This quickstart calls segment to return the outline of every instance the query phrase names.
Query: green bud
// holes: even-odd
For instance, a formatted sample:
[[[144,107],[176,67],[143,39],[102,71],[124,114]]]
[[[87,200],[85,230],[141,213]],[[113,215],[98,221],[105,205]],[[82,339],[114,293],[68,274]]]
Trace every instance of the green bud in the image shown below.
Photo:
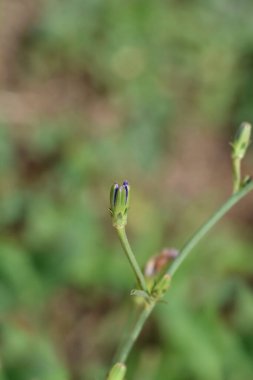
[[[245,186],[252,182],[252,177],[248,175],[246,175],[243,180],[242,182],[242,186]]]
[[[161,279],[154,287],[152,290],[151,294],[156,300],[160,300],[164,295],[167,291],[169,287],[171,282],[171,278],[169,274],[165,274]]]
[[[251,126],[249,123],[245,122],[240,125],[240,126],[235,136],[234,140],[232,144],[232,158],[242,160],[244,157],[246,153],[248,147],[250,143],[251,131]]]
[[[122,185],[120,186],[116,183],[111,187],[110,196],[110,212],[113,220],[113,224],[116,228],[120,228],[125,226],[127,223],[127,213],[129,208],[130,198],[130,187],[127,181],[124,181]]]
[[[112,368],[109,373],[107,380],[124,380],[124,377],[126,373],[126,366],[122,363],[116,363]]]

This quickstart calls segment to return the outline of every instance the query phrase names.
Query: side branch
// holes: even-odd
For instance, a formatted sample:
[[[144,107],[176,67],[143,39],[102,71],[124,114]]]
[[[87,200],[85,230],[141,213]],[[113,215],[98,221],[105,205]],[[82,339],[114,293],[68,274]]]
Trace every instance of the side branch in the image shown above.
[[[246,185],[233,195],[212,215],[196,232],[188,241],[183,247],[179,255],[172,264],[168,270],[167,273],[172,277],[191,251],[198,243],[209,231],[227,212],[245,196],[251,191],[253,190],[253,182],[251,179]]]

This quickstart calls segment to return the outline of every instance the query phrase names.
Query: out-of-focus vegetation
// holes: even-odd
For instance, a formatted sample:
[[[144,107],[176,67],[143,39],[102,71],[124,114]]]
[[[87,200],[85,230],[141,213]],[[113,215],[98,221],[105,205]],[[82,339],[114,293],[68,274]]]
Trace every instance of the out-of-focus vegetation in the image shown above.
[[[181,247],[183,242],[229,193],[231,176],[228,141],[232,138],[234,128],[243,120],[253,121],[253,4],[251,0],[234,1],[220,0],[163,1],[67,0],[56,1],[2,0],[0,7],[1,22],[0,31],[0,174],[0,223],[1,227],[0,252],[1,380],[84,380],[103,379],[125,329],[131,308],[127,296],[133,283],[133,278],[112,228],[108,212],[108,192],[112,181],[128,179],[132,186],[132,204],[129,216],[128,229],[133,246],[141,263],[165,246]],[[249,380],[253,378],[253,305],[252,198],[248,197],[198,247],[176,276],[167,298],[168,304],[158,306],[129,359],[128,379],[136,380]],[[253,154],[249,152],[247,164],[250,172],[253,167]]]

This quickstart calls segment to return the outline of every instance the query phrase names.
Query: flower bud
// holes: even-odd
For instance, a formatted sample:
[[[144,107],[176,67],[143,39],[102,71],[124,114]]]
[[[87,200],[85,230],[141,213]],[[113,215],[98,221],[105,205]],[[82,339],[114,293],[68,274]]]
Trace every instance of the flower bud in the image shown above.
[[[113,225],[118,228],[124,227],[127,223],[127,213],[129,208],[130,198],[130,187],[127,181],[124,181],[122,185],[120,186],[116,183],[111,187],[110,196],[110,211],[113,221]]]
[[[165,274],[158,283],[154,286],[152,290],[151,295],[153,297],[157,300],[159,300],[164,296],[167,291],[169,287],[171,282],[171,278],[169,274]]]
[[[252,182],[252,177],[248,175],[246,175],[243,180],[242,183],[243,186],[245,186]]]
[[[248,147],[250,143],[251,130],[251,126],[249,123],[245,122],[240,125],[240,126],[235,136],[234,140],[232,144],[232,155],[233,159],[239,159],[239,160],[243,159],[246,153]]]
[[[124,378],[126,371],[126,366],[122,363],[116,363],[112,368],[107,378],[107,380],[124,380]]]
[[[175,259],[178,256],[179,252],[174,248],[164,248],[159,254],[150,258],[147,263],[144,270],[145,276],[148,278],[154,277],[158,275],[158,276],[163,274],[164,272]]]

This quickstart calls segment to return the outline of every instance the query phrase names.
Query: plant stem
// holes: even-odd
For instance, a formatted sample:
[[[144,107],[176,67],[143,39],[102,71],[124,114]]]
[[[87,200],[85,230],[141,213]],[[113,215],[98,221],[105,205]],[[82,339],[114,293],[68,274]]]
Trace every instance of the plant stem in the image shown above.
[[[232,158],[233,176],[233,191],[234,195],[240,188],[241,184],[241,161],[239,158],[235,157],[236,158]]]
[[[127,237],[125,229],[125,227],[120,227],[122,228],[116,228],[117,232],[123,248],[126,254],[128,260],[135,274],[138,284],[142,290],[143,290],[148,293],[148,291],[145,279],[137,261],[129,243]]]
[[[167,272],[172,278],[176,271],[191,251],[198,243],[211,228],[231,209],[237,202],[251,191],[253,190],[253,181],[251,181],[241,189],[234,194],[209,218],[207,222],[204,223],[188,241],[183,247],[179,255],[172,264]]]
[[[124,363],[125,363],[131,350],[143,327],[145,323],[152,311],[155,305],[155,303],[151,304],[147,304],[142,311],[139,316],[134,326],[132,331],[123,347],[118,359],[119,362]]]
[[[183,247],[180,254],[169,269],[167,273],[171,276],[173,276],[178,268],[186,258],[190,252],[205,235],[226,213],[238,202],[251,191],[253,190],[253,181],[251,181],[240,190],[229,198],[208,220],[207,222],[202,225]],[[125,363],[129,354],[145,323],[152,311],[156,304],[155,302],[148,305],[144,308],[137,321],[124,346],[123,347],[119,356],[119,361]],[[119,234],[123,246],[125,250],[129,245],[128,241],[125,242],[124,235],[126,239],[126,237],[123,232]]]

